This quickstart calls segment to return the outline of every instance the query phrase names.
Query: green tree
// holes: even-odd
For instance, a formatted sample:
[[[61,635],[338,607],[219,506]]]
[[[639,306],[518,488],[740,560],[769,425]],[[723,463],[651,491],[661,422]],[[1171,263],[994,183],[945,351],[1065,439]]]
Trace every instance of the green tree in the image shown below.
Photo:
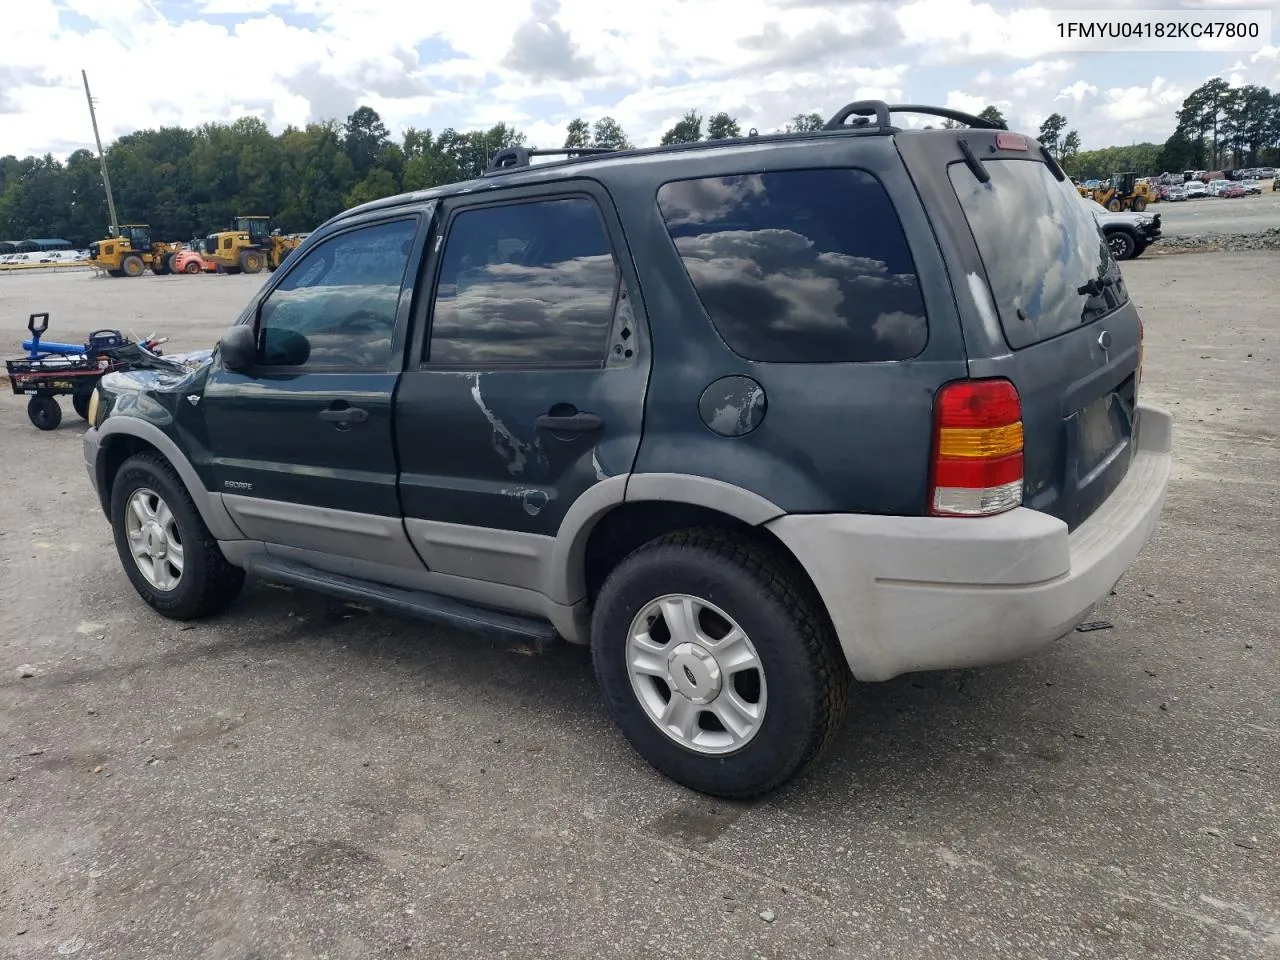
[[[1060,156],[1062,148],[1062,138],[1068,122],[1066,117],[1054,111],[1042,122],[1037,139],[1056,157]]]
[[[712,140],[736,138],[741,136],[741,129],[737,120],[725,112],[719,112],[708,119],[706,139]]]
[[[796,114],[785,127],[785,132],[796,132],[800,133],[817,131],[823,128],[825,121],[820,114],[814,112],[805,114]]]
[[[581,118],[574,118],[568,125],[566,129],[566,136],[563,146],[567,148],[583,148],[591,145],[591,131],[588,122]]]
[[[1001,111],[995,105],[988,105],[977,115],[979,118],[989,122],[996,123],[1002,126],[1007,126],[1007,122]]]
[[[1065,162],[1073,158],[1080,150],[1081,144],[1081,140],[1077,131],[1073,129],[1067,132],[1062,141],[1060,155],[1059,159]]]
[[[388,131],[377,112],[368,106],[360,106],[349,115],[343,127],[343,146],[357,174],[363,176],[375,164],[385,148],[391,143]]]
[[[696,142],[702,139],[702,117],[696,111],[690,110],[684,114],[678,122],[664,133],[660,141],[662,145]]]
[[[619,150],[633,149],[633,145],[628,138],[620,124],[613,117],[605,116],[594,123],[591,146]]]

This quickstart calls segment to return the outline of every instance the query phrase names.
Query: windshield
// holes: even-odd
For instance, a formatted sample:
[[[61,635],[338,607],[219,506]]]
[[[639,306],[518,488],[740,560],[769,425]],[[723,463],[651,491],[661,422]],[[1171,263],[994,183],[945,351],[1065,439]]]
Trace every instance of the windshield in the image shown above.
[[[1057,181],[1043,161],[1005,159],[982,162],[991,179],[982,184],[962,161],[949,166],[949,176],[966,216],[986,272],[1007,342],[1016,349],[1035,344],[1102,317],[1128,301],[1128,292],[1097,221],[1069,183]]]

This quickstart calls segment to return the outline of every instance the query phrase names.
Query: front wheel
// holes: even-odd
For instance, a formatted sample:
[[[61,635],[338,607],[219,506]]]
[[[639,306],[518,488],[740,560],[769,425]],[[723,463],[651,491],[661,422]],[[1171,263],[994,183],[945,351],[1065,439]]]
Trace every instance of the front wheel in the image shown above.
[[[1141,212],[1145,210],[1147,206],[1146,198],[1142,196],[1135,196],[1132,201],[1131,207],[1134,212]]]
[[[717,529],[674,532],[637,549],[615,568],[600,591],[592,617],[591,645],[596,674],[612,715],[634,748],[657,770],[682,785],[710,795],[742,799],[763,795],[791,780],[820,755],[840,725],[848,700],[849,674],[833,632],[812,588],[779,556],[754,543]]]
[[[243,585],[244,571],[228,563],[200,515],[180,478],[167,461],[153,454],[138,454],[126,460],[117,472],[111,491],[111,517],[116,549],[128,577],[143,600],[164,616],[178,620],[192,620],[218,613],[232,603]]]
[[[191,275],[198,274],[201,272],[201,268],[200,264],[194,261],[189,261],[183,269],[186,274]]]
[[[1131,259],[1134,255],[1136,244],[1131,234],[1123,230],[1114,230],[1107,235],[1107,243],[1114,259],[1120,261]]]
[[[61,407],[54,397],[46,395],[36,395],[29,398],[27,410],[29,418],[33,425],[43,431],[55,431],[60,424],[62,417]]]
[[[131,277],[138,277],[142,275],[146,269],[141,257],[131,254],[124,257],[121,263],[121,269],[124,276]]]

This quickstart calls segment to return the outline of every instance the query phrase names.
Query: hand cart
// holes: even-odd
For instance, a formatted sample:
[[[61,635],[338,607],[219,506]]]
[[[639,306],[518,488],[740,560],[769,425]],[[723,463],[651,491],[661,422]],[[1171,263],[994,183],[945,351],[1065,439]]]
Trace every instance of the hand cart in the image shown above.
[[[56,396],[70,396],[74,410],[83,419],[88,420],[91,395],[103,374],[132,367],[131,356],[136,357],[138,346],[157,355],[159,340],[151,339],[136,344],[116,330],[95,330],[84,344],[67,344],[41,341],[49,325],[49,313],[30,314],[28,326],[32,338],[21,343],[27,356],[6,361],[6,370],[14,394],[29,396],[27,411],[30,420],[38,429],[50,431],[58,427],[62,418],[62,411]]]

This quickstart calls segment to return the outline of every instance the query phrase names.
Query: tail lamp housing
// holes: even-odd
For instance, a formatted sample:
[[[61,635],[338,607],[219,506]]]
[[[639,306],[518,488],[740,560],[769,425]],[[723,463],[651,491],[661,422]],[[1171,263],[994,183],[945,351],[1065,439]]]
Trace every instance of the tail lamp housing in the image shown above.
[[[933,449],[928,513],[935,516],[978,517],[999,514],[1022,504],[1024,468],[1024,438],[1020,397],[1012,381],[1001,378],[956,381],[942,386],[935,399]]]

